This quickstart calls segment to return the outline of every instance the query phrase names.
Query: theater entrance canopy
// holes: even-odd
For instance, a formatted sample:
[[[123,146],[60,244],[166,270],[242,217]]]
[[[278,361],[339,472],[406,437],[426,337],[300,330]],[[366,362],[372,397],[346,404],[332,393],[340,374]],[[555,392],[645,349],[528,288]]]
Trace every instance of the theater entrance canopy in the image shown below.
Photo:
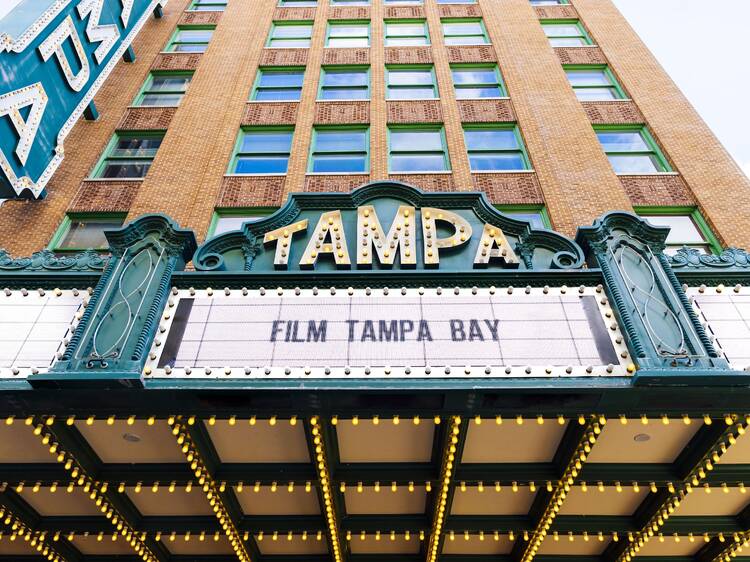
[[[741,561],[750,525],[750,438],[746,438],[750,352],[750,263],[744,250],[729,249],[714,257],[686,247],[671,256],[663,253],[668,232],[629,213],[613,212],[580,229],[574,240],[502,214],[479,193],[424,193],[400,183],[373,183],[346,194],[295,194],[273,215],[197,245],[193,234],[162,215],[146,215],[107,235],[111,254],[0,256],[0,491],[0,562],[48,560],[72,562],[476,562]]]

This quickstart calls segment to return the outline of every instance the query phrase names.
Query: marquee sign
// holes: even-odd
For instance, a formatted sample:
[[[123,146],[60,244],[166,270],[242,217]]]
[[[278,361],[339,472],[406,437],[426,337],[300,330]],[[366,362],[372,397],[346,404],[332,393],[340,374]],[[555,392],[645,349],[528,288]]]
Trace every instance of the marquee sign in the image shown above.
[[[23,0],[0,21],[0,67],[3,71],[0,90],[0,197],[42,197],[47,183],[64,157],[64,140],[133,39],[154,9],[167,0]]]

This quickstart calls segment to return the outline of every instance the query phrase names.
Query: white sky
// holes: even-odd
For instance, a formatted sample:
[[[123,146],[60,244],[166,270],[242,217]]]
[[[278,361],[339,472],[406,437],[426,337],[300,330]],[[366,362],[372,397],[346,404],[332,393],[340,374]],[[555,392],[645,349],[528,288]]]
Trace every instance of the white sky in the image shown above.
[[[750,34],[746,25],[750,18],[750,0],[613,0],[618,7],[731,154],[750,177]]]

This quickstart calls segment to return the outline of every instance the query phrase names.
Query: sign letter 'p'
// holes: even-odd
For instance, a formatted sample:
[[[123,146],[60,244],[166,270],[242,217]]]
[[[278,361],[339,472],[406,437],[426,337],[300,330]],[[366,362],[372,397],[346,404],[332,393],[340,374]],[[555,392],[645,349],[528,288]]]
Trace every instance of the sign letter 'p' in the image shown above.
[[[88,60],[83,46],[75,28],[72,18],[68,16],[62,22],[39,46],[40,54],[45,62],[54,54],[70,87],[75,91],[81,91],[88,81],[90,73]],[[80,64],[79,72],[74,73],[63,46],[68,37],[70,37]]]
[[[422,211],[422,224],[424,243],[424,262],[426,267],[437,267],[439,263],[439,249],[456,247],[467,243],[472,235],[472,228],[468,221],[458,214],[441,209],[424,207]],[[451,225],[454,231],[452,235],[445,238],[438,238],[437,227],[438,221]]]

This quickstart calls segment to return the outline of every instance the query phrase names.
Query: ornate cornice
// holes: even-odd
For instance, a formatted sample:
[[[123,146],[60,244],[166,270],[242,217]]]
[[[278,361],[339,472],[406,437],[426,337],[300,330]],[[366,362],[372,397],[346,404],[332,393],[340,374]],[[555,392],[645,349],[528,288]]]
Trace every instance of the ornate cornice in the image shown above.
[[[697,249],[684,246],[678,250],[676,254],[669,256],[670,266],[675,269],[697,269],[701,268],[722,269],[731,269],[750,270],[750,255],[746,250],[732,247],[727,248],[718,255],[703,253]]]
[[[65,255],[57,255],[48,249],[33,253],[30,257],[12,258],[6,250],[0,248],[0,272],[60,272],[64,271],[87,272],[101,272],[105,269],[109,258],[91,249],[75,254]]]

